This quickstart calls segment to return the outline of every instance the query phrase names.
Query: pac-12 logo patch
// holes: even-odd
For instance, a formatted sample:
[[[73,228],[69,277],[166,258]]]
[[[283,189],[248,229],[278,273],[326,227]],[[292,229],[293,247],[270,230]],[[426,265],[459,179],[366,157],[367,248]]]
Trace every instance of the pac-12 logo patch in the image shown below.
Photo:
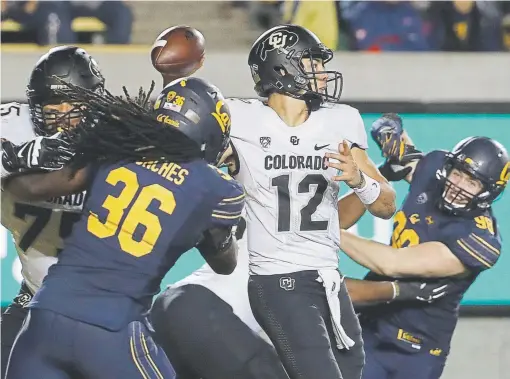
[[[425,192],[420,194],[419,194],[417,198],[416,197],[416,202],[419,204],[423,204],[427,202],[428,201],[428,197],[426,193]]]
[[[294,290],[295,284],[295,279],[290,277],[280,277],[279,283],[281,288],[287,291],[289,291]]]
[[[274,50],[283,48],[287,50],[294,46],[298,42],[299,38],[297,34],[283,29],[275,31],[268,36],[259,46],[258,53],[261,59],[265,61],[267,57],[267,53]]]
[[[270,146],[271,142],[271,138],[269,137],[260,137],[260,140],[259,140],[262,147],[263,148],[268,148]]]

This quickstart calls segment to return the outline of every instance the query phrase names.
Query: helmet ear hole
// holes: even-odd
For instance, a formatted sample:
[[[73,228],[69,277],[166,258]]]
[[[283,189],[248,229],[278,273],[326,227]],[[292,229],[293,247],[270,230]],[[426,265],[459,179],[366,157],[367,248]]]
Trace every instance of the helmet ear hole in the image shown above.
[[[283,65],[276,65],[278,66],[274,66],[273,69],[278,75],[283,76],[287,75],[288,73],[288,72]]]

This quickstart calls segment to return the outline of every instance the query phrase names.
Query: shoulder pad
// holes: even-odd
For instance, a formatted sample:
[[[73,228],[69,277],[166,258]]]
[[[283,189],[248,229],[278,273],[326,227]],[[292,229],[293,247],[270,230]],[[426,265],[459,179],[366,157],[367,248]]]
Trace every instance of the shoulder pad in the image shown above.
[[[413,175],[413,184],[415,181],[415,179],[420,182],[425,182],[431,178],[435,178],[437,170],[441,169],[443,165],[445,157],[447,152],[442,150],[434,150],[424,155],[419,161],[416,167],[415,171]]]
[[[324,109],[340,110],[344,111],[349,109],[350,110],[355,110],[359,112],[358,109],[346,104],[334,103],[323,103],[319,109],[319,110]]]
[[[261,106],[263,103],[258,99],[251,99],[231,98],[227,98],[226,101],[231,111],[231,112],[236,110],[237,109],[246,109],[246,107],[254,106]]]
[[[14,117],[21,116],[21,111],[22,107],[27,105],[25,105],[17,102],[10,102],[12,103],[1,104],[0,107],[0,114],[2,118],[7,117]]]
[[[213,224],[227,226],[237,224],[243,213],[245,201],[245,194],[244,189],[240,183],[232,179],[230,181],[226,182],[222,185],[217,187],[220,196],[219,200],[213,208],[212,213],[212,218]]]
[[[36,137],[31,120],[28,104],[22,104],[15,102],[11,103],[3,104],[1,106],[1,122],[2,126],[1,137],[6,139],[16,144],[23,143]]]
[[[462,221],[447,227],[442,231],[443,236],[441,242],[445,243],[456,257],[467,267],[472,270],[479,271],[491,268],[497,261],[500,255],[501,249],[501,240],[497,232],[497,228],[493,219],[490,215],[480,215],[470,219],[463,219]]]
[[[357,146],[362,149],[367,149],[368,145],[367,136],[363,120],[358,109],[345,104],[331,104],[327,103],[316,111],[318,118],[322,119],[323,122],[331,126],[331,137],[337,139],[344,139]]]
[[[488,212],[481,215],[475,216],[473,219],[472,230],[477,233],[482,233],[483,230],[487,236],[491,236],[496,239],[499,238],[497,223],[496,219]]]
[[[252,104],[260,102],[260,100],[255,98],[241,98],[229,97],[231,98],[226,98],[227,102],[240,102],[248,104]]]

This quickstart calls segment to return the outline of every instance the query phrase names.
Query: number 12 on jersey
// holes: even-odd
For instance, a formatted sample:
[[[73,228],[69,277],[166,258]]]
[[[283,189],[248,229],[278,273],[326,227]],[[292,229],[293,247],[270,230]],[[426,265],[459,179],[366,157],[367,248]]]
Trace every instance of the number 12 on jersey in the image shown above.
[[[298,194],[310,193],[315,186],[315,192],[306,205],[300,211],[300,224],[299,231],[323,231],[328,229],[328,220],[312,220],[312,216],[317,210],[318,206],[322,203],[325,192],[328,187],[328,182],[324,176],[320,174],[308,174],[298,183],[297,190]],[[276,187],[278,196],[278,232],[287,232],[291,231],[291,222],[292,212],[291,207],[292,201],[290,193],[290,175],[286,174],[272,178],[271,183],[271,187]]]

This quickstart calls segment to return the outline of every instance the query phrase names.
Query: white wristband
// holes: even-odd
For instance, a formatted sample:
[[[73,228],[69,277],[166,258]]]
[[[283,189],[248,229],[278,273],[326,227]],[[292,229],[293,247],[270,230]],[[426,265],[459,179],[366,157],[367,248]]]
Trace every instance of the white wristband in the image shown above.
[[[362,173],[365,179],[365,185],[361,188],[357,189],[355,188],[353,189],[359,198],[364,204],[369,205],[375,202],[379,196],[381,191],[380,184],[375,180],[367,175]]]
[[[399,289],[396,283],[392,281],[390,281],[391,286],[392,284],[393,290],[393,295],[392,300],[393,300],[397,297],[399,293]]]

